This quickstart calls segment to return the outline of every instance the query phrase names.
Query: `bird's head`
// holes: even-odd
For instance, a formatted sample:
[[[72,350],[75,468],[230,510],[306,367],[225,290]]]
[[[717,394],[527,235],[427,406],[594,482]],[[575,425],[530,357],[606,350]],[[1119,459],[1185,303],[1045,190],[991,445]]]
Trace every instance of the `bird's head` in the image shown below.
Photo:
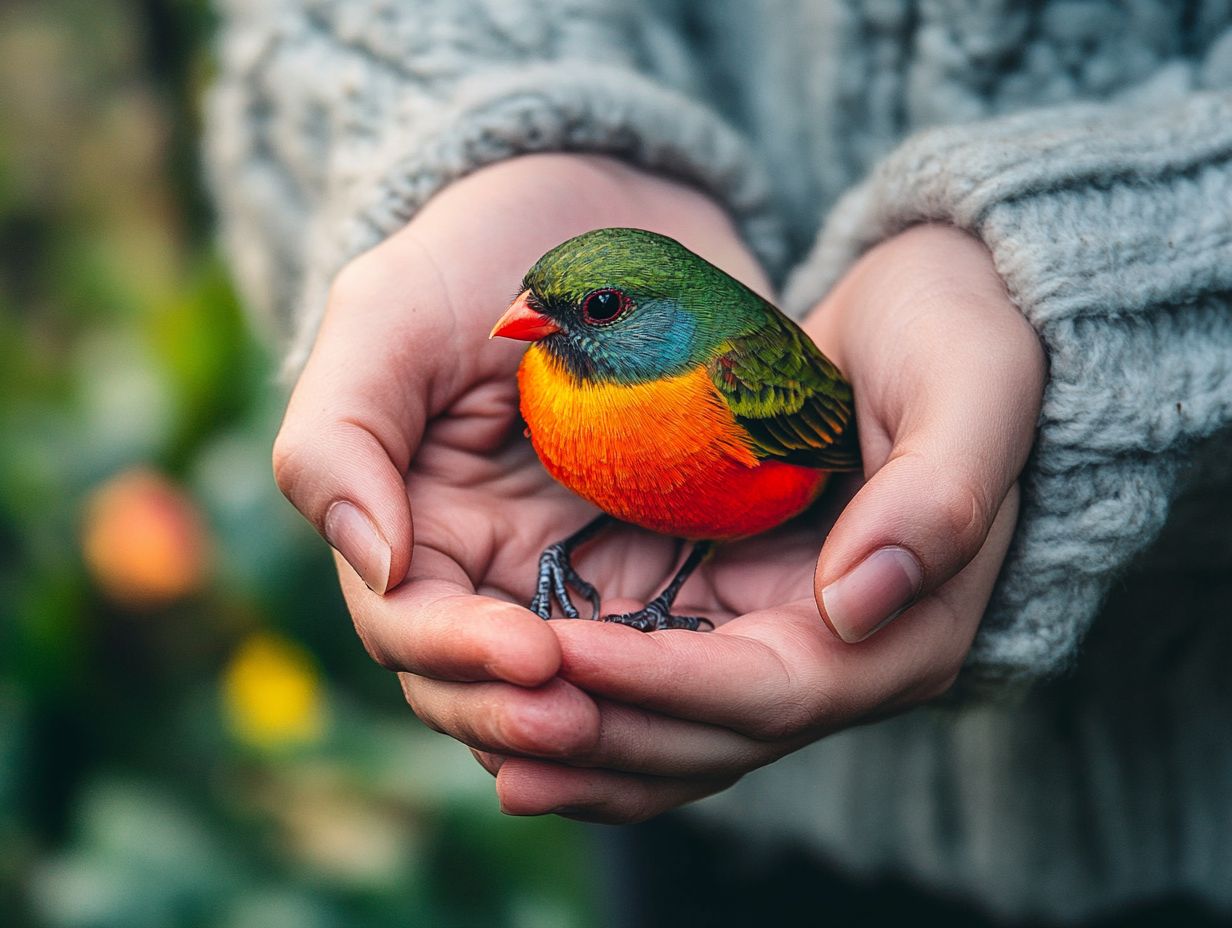
[[[581,379],[625,383],[644,382],[682,373],[705,360],[716,347],[746,327],[750,302],[760,299],[746,287],[672,239],[648,231],[625,228],[608,228],[588,232],[565,242],[545,254],[524,276],[519,294],[490,334],[535,342]]]

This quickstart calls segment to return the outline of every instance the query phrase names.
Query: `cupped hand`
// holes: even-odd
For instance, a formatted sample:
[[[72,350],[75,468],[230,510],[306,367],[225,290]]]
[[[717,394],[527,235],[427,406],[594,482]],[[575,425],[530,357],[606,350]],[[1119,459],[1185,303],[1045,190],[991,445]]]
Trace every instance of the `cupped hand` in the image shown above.
[[[698,191],[601,158],[547,154],[514,160],[477,172],[442,191],[405,228],[340,272],[312,352],[293,393],[273,453],[280,489],[337,550],[340,581],[359,635],[376,661],[403,674],[408,691],[427,680],[465,682],[470,702],[487,708],[438,724],[472,743],[562,754],[589,736],[598,712],[590,699],[558,679],[561,647],[550,627],[523,607],[533,593],[537,560],[542,549],[584,525],[597,511],[549,479],[521,432],[514,375],[523,347],[487,334],[518,289],[521,277],[539,256],[572,235],[603,226],[636,226],[671,235],[765,293],[766,280],[723,211]],[[626,528],[607,533],[586,559],[588,577],[611,594],[647,598],[669,569],[678,549],[673,541]]]
[[[471,745],[480,761],[495,775],[503,809],[524,815],[548,812],[607,822],[638,821],[723,788],[744,774],[833,731],[907,709],[948,690],[963,663],[1008,546],[1016,515],[1018,478],[1032,441],[1045,375],[1044,355],[1035,335],[1011,303],[986,251],[976,240],[947,227],[921,225],[870,250],[810,318],[805,327],[853,380],[864,459],[864,481],[849,481],[829,507],[778,531],[730,547],[685,587],[677,609],[716,616],[723,624],[712,634],[671,631],[645,635],[617,626],[581,621],[548,622],[561,644],[557,679],[537,692],[533,715],[515,688],[479,690],[435,680],[407,680],[407,694],[420,716]],[[542,733],[569,733],[551,744],[500,727],[500,720],[531,718]],[[833,525],[829,515],[850,495]]]

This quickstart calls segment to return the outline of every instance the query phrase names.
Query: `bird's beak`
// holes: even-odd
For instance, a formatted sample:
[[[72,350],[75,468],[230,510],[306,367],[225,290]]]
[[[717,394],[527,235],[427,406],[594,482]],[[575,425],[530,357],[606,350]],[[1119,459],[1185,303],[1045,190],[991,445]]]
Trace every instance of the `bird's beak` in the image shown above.
[[[521,293],[497,322],[490,333],[489,338],[498,336],[527,341],[534,341],[556,332],[560,331],[560,327],[551,319],[531,307],[528,302],[530,290]]]

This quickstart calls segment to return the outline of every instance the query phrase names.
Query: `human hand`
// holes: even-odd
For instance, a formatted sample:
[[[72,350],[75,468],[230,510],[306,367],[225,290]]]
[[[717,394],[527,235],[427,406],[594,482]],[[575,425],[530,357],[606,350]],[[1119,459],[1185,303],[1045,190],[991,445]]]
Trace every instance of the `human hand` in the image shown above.
[[[585,230],[612,225],[638,226],[673,236],[765,293],[766,281],[726,215],[701,193],[606,159],[561,155],[519,158],[476,173],[441,192],[404,229],[345,268],[338,277],[314,348],[291,399],[274,451],[274,468],[282,491],[339,552],[340,582],[360,636],[377,662],[401,672],[409,694],[440,680],[462,686],[477,711],[447,726],[466,741],[540,753],[567,752],[587,736],[598,714],[589,698],[557,679],[561,647],[548,625],[520,605],[530,602],[540,550],[582,526],[596,511],[548,477],[520,432],[514,374],[521,346],[486,338],[528,268],[546,250]],[[586,570],[602,590],[644,596],[666,574],[676,553],[674,542],[626,527],[606,534]]]
[[[1007,548],[1016,515],[1018,477],[1032,441],[1045,374],[1044,354],[1035,335],[1010,302],[983,246],[949,227],[920,226],[889,240],[865,256],[810,318],[806,327],[853,381],[867,480],[841,512],[817,560],[814,553],[829,519],[824,513],[727,549],[683,590],[680,610],[731,618],[711,634],[664,632],[645,635],[616,626],[582,621],[551,622],[562,650],[559,678],[594,699],[594,711],[574,716],[576,749],[537,752],[471,722],[506,705],[503,693],[489,693],[487,703],[451,684],[429,683],[408,689],[419,714],[478,748],[476,755],[496,777],[502,807],[520,815],[554,811],[580,818],[619,822],[640,820],[723,788],[743,774],[836,730],[903,710],[946,691],[961,667]],[[562,707],[577,705],[578,692],[559,682],[539,707],[547,718],[564,718]],[[883,630],[876,630],[910,601],[910,608]]]

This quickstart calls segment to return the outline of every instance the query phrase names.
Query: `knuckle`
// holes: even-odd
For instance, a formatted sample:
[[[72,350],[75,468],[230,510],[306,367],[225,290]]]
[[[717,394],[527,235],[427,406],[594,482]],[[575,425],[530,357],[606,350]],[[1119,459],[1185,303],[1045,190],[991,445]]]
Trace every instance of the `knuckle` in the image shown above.
[[[950,548],[956,552],[964,563],[973,558],[984,542],[990,520],[991,506],[984,493],[979,490],[977,482],[968,476],[941,482],[935,487],[934,502],[940,523],[941,533],[952,542]]]
[[[298,487],[301,483],[306,466],[302,445],[284,427],[279,432],[274,442],[271,456],[273,471],[276,483],[282,493],[294,503]]]
[[[372,291],[371,274],[368,266],[372,259],[369,253],[365,253],[350,261],[337,272],[330,283],[327,298],[328,305],[342,305],[363,300]]]
[[[523,714],[507,704],[498,704],[492,708],[488,723],[493,736],[492,740],[510,749],[531,753],[541,749],[539,734],[533,723],[529,723]]]

